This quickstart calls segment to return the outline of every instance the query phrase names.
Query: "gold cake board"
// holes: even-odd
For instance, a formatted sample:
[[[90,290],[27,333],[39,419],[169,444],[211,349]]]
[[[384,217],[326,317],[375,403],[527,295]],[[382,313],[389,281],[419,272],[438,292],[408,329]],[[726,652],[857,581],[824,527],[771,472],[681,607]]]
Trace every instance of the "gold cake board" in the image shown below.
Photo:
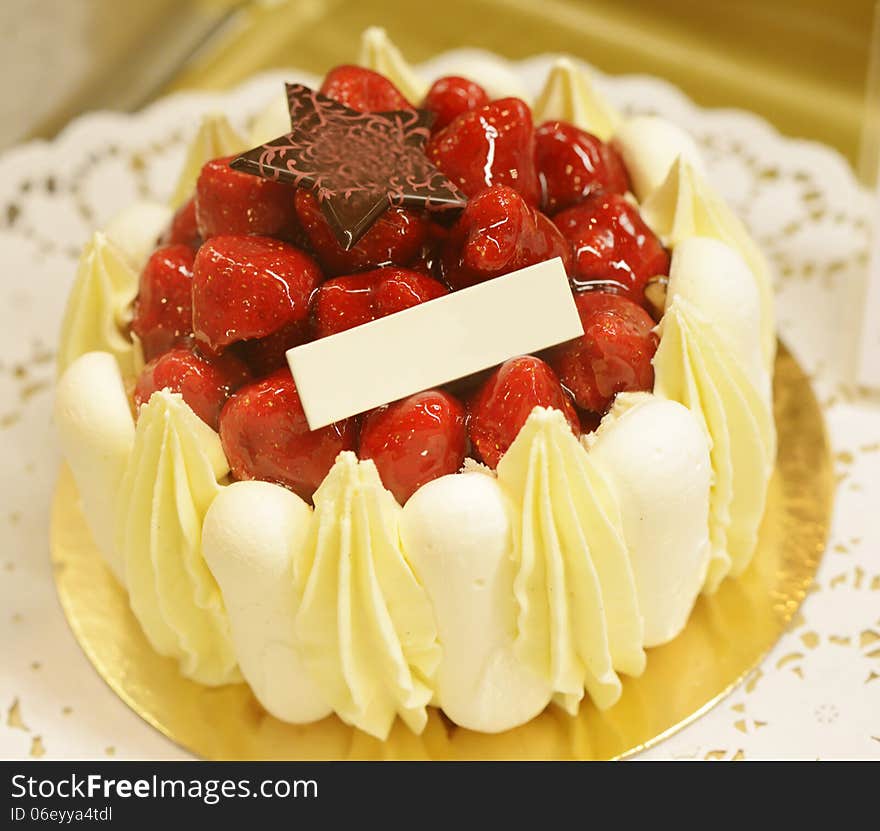
[[[85,526],[72,476],[65,467],[61,472],[52,509],[51,547],[56,585],[63,608],[77,640],[101,676],[136,713],[181,746],[203,758],[223,760],[468,759],[525,759],[592,760],[620,758],[645,748],[696,719],[726,695],[754,668],[782,634],[807,592],[825,547],[833,500],[832,465],[822,415],[805,375],[789,352],[781,345],[775,368],[775,414],[779,435],[778,459],[755,558],[743,577],[725,581],[714,597],[700,597],[684,631],[669,644],[648,650],[647,671],[639,678],[625,678],[620,702],[602,713],[586,700],[575,718],[552,706],[531,723],[499,735],[486,735],[455,727],[432,708],[426,732],[416,737],[398,720],[387,742],[381,742],[331,717],[311,725],[287,725],[266,713],[245,684],[208,688],[180,676],[176,663],[153,652],[128,605],[127,596],[105,565]]]

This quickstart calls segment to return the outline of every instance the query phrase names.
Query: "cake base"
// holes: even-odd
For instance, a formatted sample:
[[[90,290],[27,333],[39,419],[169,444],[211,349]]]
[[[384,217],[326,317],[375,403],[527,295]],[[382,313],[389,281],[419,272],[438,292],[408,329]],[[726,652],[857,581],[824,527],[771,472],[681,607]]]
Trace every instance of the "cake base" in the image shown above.
[[[416,737],[398,720],[387,742],[381,742],[331,717],[304,727],[286,724],[266,713],[245,684],[210,689],[180,676],[176,663],[153,652],[130,608],[125,593],[104,564],[84,522],[72,476],[65,467],[61,472],[52,509],[51,548],[56,584],[61,604],[78,642],[104,680],[140,716],[181,746],[201,757],[220,760],[473,759],[597,760],[619,758],[646,748],[700,716],[734,688],[775,643],[804,598],[825,547],[833,500],[833,471],[822,416],[807,379],[789,352],[781,344],[775,367],[774,397],[779,450],[757,552],[748,570],[738,579],[726,580],[714,597],[700,597],[684,631],[672,643],[648,650],[647,671],[639,678],[625,678],[619,703],[602,714],[587,700],[574,718],[552,706],[527,725],[493,736],[456,727],[432,708],[425,732]]]

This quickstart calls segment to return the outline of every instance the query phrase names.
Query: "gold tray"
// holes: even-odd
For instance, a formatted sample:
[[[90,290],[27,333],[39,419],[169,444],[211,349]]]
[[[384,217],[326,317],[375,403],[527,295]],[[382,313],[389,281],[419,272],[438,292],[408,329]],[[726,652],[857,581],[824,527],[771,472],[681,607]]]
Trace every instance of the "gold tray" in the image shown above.
[[[773,646],[805,596],[825,547],[833,500],[832,465],[821,412],[804,373],[789,352],[781,345],[775,368],[775,416],[779,434],[779,453],[755,559],[742,578],[725,581],[716,596],[700,598],[684,631],[670,644],[649,650],[646,672],[638,679],[626,678],[620,703],[602,714],[587,701],[574,719],[552,707],[527,725],[495,736],[454,727],[433,709],[423,736],[415,736],[398,721],[387,743],[380,742],[332,717],[311,725],[297,726],[284,723],[265,713],[246,684],[206,688],[181,676],[175,662],[153,652],[128,605],[126,594],[107,569],[86,528],[71,473],[62,468],[52,508],[51,547],[56,585],[64,612],[80,645],[104,680],[136,713],[181,746],[206,759],[243,760],[436,759],[526,759],[593,760],[619,758],[650,746],[700,716],[733,689]]]

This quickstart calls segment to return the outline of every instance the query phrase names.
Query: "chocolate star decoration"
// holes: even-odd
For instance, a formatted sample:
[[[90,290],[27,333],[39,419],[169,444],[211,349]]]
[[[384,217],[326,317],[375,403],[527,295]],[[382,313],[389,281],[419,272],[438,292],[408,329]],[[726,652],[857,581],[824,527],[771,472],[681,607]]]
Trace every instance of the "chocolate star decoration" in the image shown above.
[[[384,112],[358,112],[300,84],[286,84],[292,131],[240,155],[231,162],[232,168],[269,179],[312,189],[338,241],[348,251],[389,206],[410,206],[438,212],[464,208],[467,199],[428,159],[424,151],[433,115],[425,110],[413,109]]]

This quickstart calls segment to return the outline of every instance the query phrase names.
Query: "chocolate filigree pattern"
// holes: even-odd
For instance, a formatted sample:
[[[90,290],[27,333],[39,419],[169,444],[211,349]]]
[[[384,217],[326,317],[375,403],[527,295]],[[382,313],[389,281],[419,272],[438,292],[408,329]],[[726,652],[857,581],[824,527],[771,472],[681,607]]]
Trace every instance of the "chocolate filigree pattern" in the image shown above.
[[[351,248],[389,206],[412,206],[436,212],[460,209],[466,204],[466,197],[428,159],[424,151],[433,115],[426,110],[412,109],[384,112],[357,112],[301,84],[286,84],[292,131],[241,154],[230,163],[232,167],[247,173],[312,189],[339,242],[347,249]]]

